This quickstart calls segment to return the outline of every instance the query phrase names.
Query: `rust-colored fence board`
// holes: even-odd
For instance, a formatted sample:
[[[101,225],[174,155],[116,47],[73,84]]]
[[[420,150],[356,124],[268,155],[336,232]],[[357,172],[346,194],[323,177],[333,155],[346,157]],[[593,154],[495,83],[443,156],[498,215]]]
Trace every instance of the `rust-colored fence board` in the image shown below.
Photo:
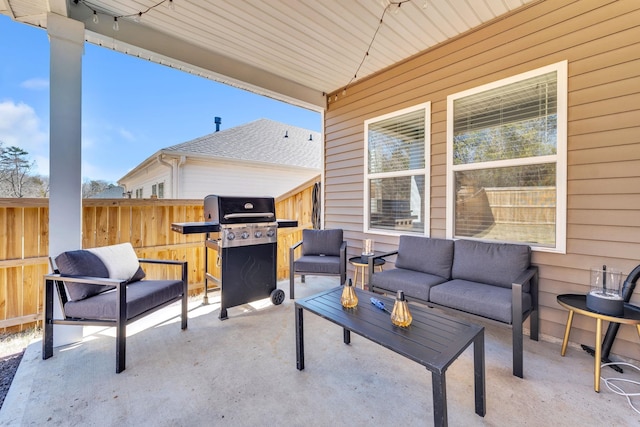
[[[189,285],[191,293],[201,292],[204,287],[205,257],[204,234],[183,235],[171,231],[171,223],[203,221],[203,200],[133,199],[84,199],[83,204],[82,247],[87,248],[126,242],[131,242],[140,258],[150,258],[184,260],[189,262]],[[35,321],[40,321],[43,308],[43,275],[49,272],[48,258],[49,218],[48,199],[17,199],[0,199],[0,332],[13,332],[33,326]],[[277,275],[279,280],[288,277],[289,271],[288,248],[301,239],[302,228],[311,228],[312,196],[315,179],[276,200],[276,216],[282,219],[296,219],[300,225],[296,228],[282,228],[278,234],[278,264]],[[148,277],[163,278],[173,273],[162,267],[148,264],[143,267]],[[208,262],[210,273],[219,276],[216,265],[215,252],[210,251]]]

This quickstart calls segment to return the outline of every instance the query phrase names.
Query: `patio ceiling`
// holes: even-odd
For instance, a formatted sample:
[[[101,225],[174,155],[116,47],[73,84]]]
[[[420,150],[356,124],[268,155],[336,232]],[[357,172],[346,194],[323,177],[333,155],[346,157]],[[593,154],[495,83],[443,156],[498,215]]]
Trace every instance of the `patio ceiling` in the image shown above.
[[[362,79],[433,46],[446,41],[536,0],[406,0],[399,8],[393,0],[376,35],[380,19],[389,0],[271,0],[267,1],[213,0],[78,0],[0,0],[0,12],[20,22],[43,27],[47,26],[47,13],[51,12],[84,22],[88,42],[173,67],[217,81],[315,110],[324,109],[326,94],[342,90],[356,76],[356,80]],[[375,39],[361,67],[357,72],[375,34]],[[114,17],[118,17],[119,31],[113,29]],[[140,11],[144,12],[139,21],[134,20]],[[98,24],[93,21],[94,10],[98,16]]]

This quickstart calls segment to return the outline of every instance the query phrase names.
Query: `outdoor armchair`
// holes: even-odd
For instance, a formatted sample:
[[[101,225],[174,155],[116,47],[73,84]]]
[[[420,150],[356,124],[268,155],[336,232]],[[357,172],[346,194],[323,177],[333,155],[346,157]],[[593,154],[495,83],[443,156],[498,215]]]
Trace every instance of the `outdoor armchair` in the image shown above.
[[[338,229],[324,230],[304,229],[302,240],[290,247],[289,259],[290,265],[290,299],[294,299],[294,291],[295,275],[301,275],[301,282],[305,283],[305,275],[333,275],[340,276],[340,285],[344,284],[346,280],[346,254],[347,242],[343,240],[343,229]],[[302,255],[299,258],[295,259],[296,249],[300,246]]]
[[[63,252],[52,262],[53,274],[45,275],[45,314],[43,340],[43,360],[53,356],[53,339],[54,325],[84,325],[116,327],[116,374],[125,370],[126,328],[128,324],[177,301],[181,301],[181,329],[187,329],[188,271],[186,261],[138,259],[130,243],[97,248]],[[180,269],[180,279],[145,280],[145,274],[139,263],[167,264]],[[54,294],[59,298],[62,313],[60,317],[55,316],[53,308]]]

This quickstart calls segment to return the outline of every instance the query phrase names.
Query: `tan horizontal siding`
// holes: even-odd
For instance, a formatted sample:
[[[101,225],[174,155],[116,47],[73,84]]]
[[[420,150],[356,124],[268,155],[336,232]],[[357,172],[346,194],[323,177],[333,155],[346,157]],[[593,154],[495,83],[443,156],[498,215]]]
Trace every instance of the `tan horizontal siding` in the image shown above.
[[[378,74],[351,85],[346,96],[339,92],[337,102],[332,97],[325,115],[325,225],[330,228],[344,228],[349,244],[349,255],[358,255],[363,237],[374,237],[377,250],[391,250],[397,245],[397,237],[381,235],[362,236],[364,120],[424,102],[431,101],[431,153],[430,236],[444,238],[446,222],[446,100],[448,95],[564,60],[568,61],[568,109],[567,254],[535,252],[532,259],[540,268],[541,333],[561,339],[567,312],[555,302],[559,293],[587,292],[589,267],[605,264],[628,272],[640,262],[640,93],[640,1],[592,1],[548,0],[528,5],[509,15],[406,60]],[[637,359],[637,335],[623,326],[612,351]],[[571,339],[593,343],[593,323],[577,317]],[[640,304],[637,290],[631,301]]]

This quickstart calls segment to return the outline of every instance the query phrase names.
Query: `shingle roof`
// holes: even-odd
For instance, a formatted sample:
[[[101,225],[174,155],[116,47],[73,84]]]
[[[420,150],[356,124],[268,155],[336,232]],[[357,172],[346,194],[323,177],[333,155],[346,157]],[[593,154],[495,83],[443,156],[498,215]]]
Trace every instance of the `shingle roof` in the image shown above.
[[[163,152],[169,153],[173,152],[190,154],[205,157],[225,158],[319,169],[321,168],[322,148],[321,133],[266,119],[260,119],[249,123],[210,134],[199,138],[162,149]]]

